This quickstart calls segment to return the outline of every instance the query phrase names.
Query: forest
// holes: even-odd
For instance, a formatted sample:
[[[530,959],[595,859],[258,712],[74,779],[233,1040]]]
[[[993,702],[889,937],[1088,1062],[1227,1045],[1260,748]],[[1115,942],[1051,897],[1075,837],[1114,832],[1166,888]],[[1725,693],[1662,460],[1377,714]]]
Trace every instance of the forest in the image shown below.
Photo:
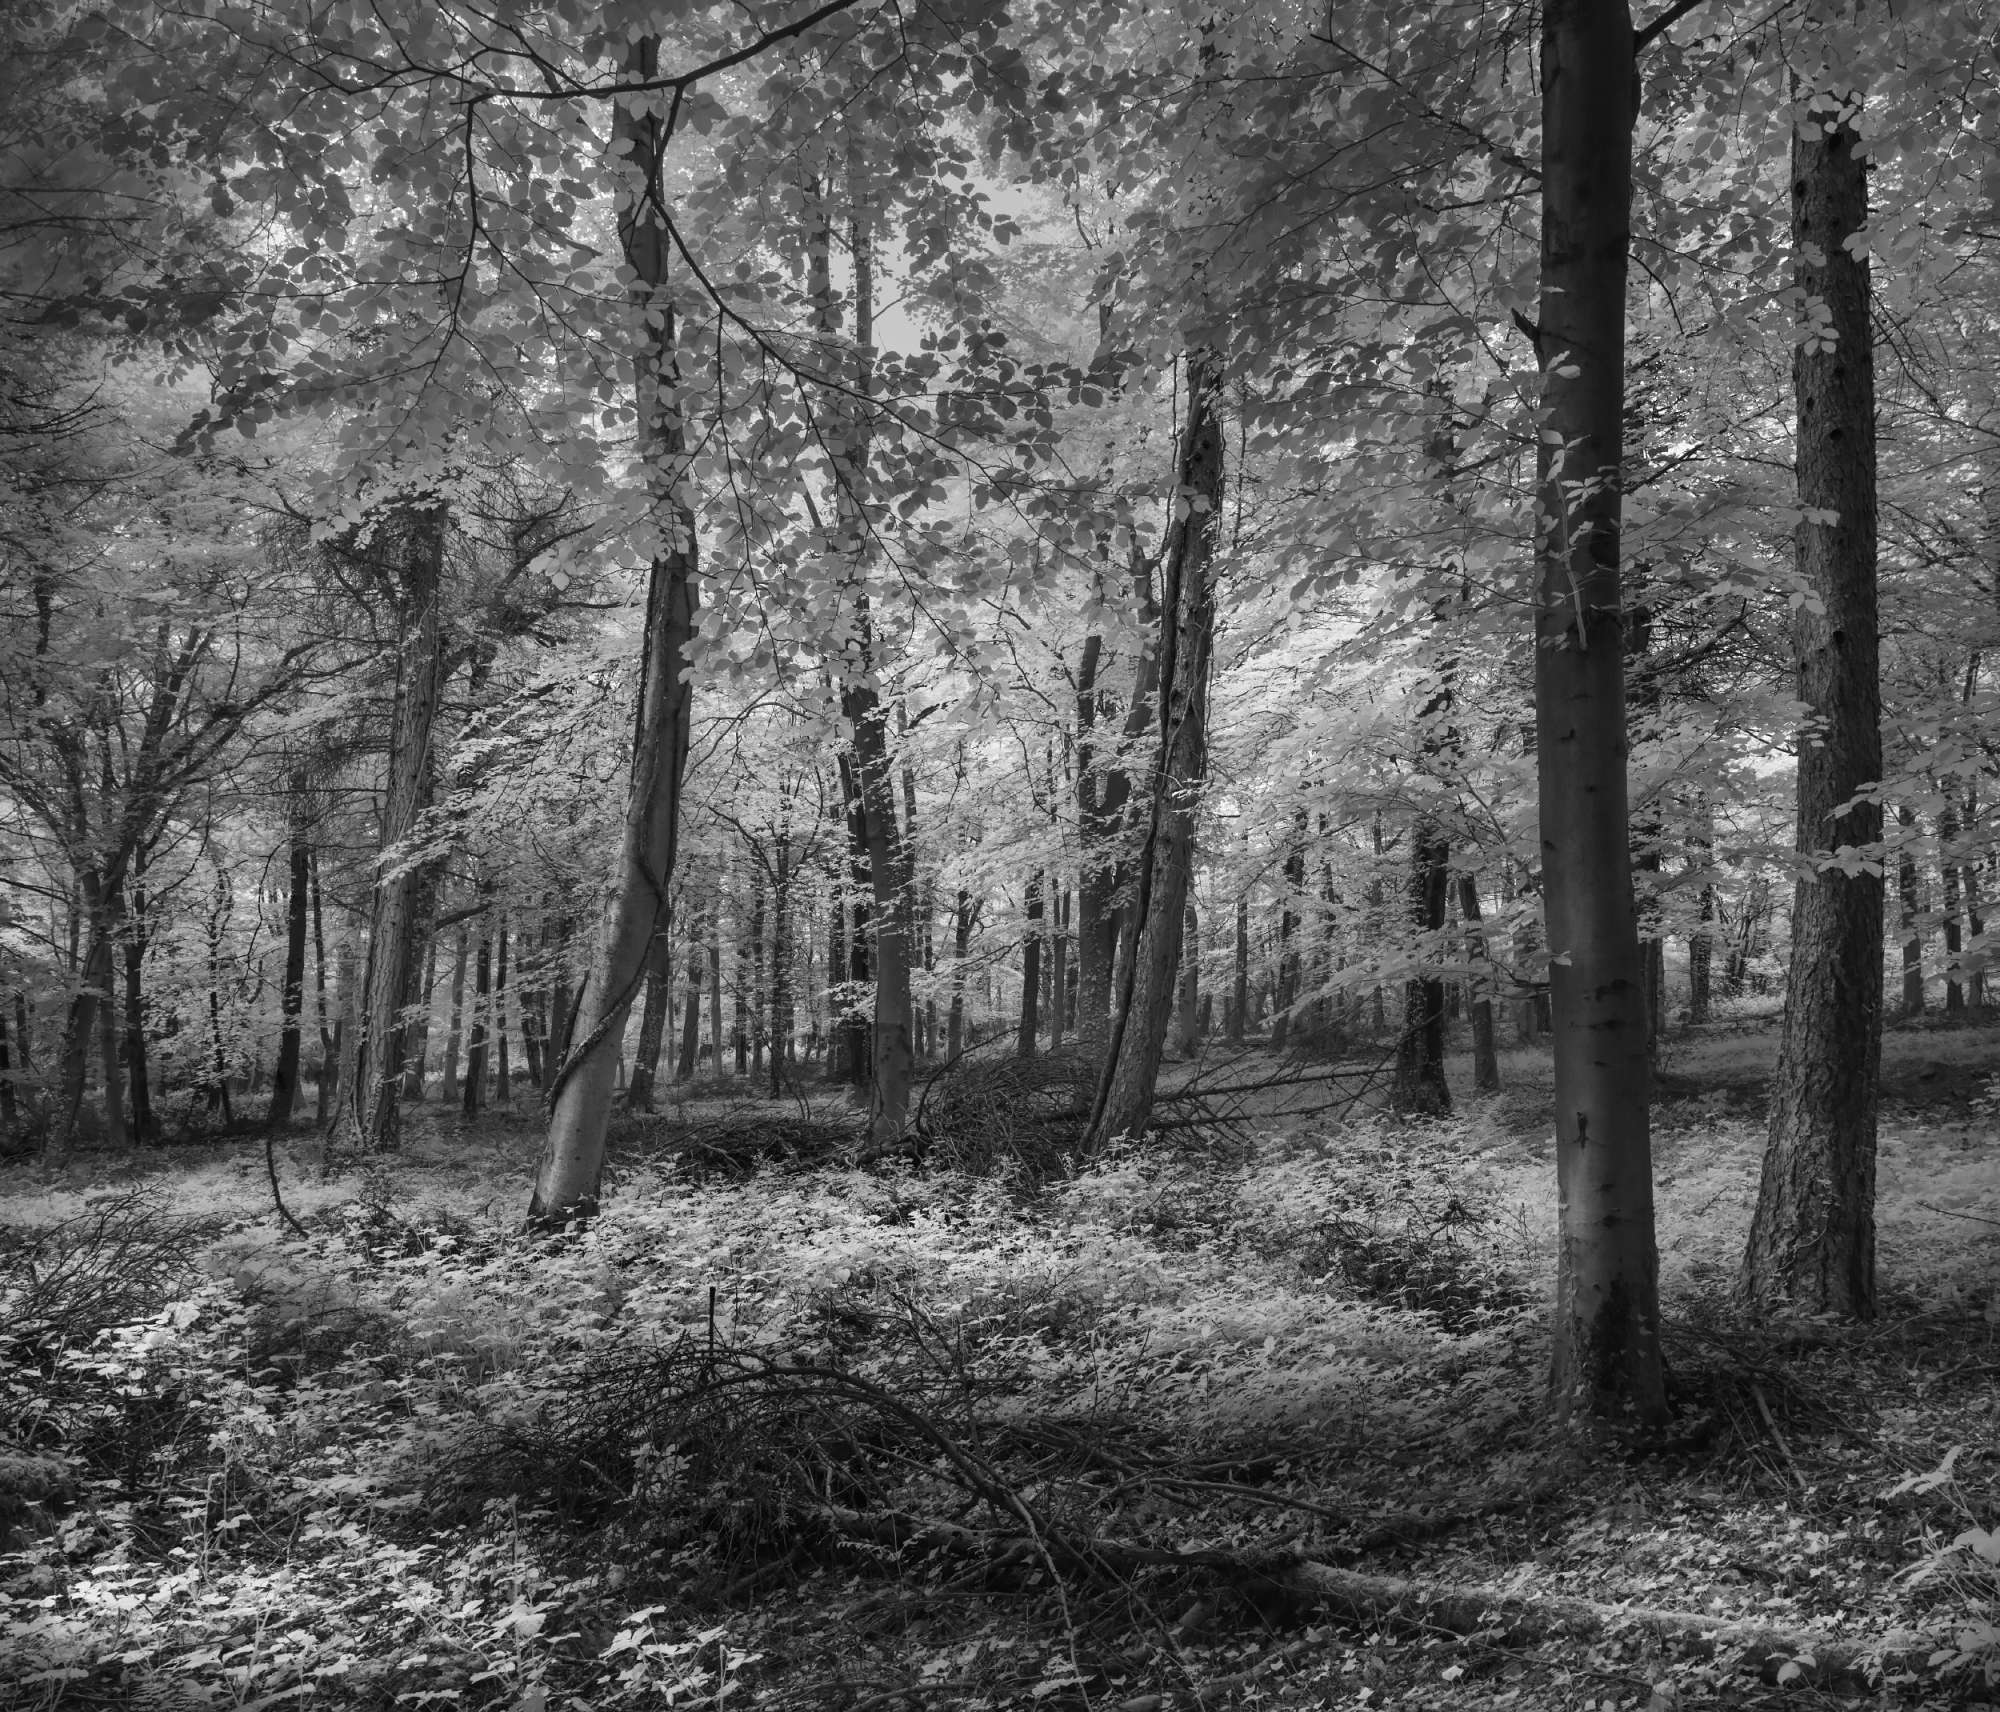
[[[2000,1703],[2000,1025],[1985,947],[2000,854],[2000,33],[1984,0],[1427,0],[1412,6],[1150,0],[0,0],[0,1707],[854,1711],[1489,1705],[1566,1712]]]

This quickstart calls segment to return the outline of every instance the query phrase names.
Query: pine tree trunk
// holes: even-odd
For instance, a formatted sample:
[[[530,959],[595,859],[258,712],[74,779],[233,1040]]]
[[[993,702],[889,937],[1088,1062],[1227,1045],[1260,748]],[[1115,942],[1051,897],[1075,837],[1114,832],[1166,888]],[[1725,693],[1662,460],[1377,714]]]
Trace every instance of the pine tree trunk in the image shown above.
[[[289,870],[285,967],[281,1001],[281,1035],[274,1073],[268,1121],[272,1128],[280,1129],[290,1122],[296,1099],[301,1059],[301,1028],[309,920],[310,860],[310,828],[305,815],[305,780],[296,775],[291,782],[288,839]]]
[[[1870,850],[1883,836],[1879,801],[1848,802],[1882,777],[1878,656],[1874,370],[1868,262],[1848,244],[1867,229],[1866,168],[1852,121],[1855,109],[1817,97],[1809,110],[1816,135],[1795,128],[1792,146],[1794,280],[1801,293],[1831,310],[1830,339],[1794,349],[1798,499],[1806,515],[1793,532],[1799,576],[1824,607],[1802,606],[1792,620],[1798,698],[1821,723],[1798,747],[1797,846],[1807,861],[1796,884],[1785,1016],[1759,1198],[1739,1279],[1742,1300],[1767,1308],[1782,1303],[1808,1313],[1871,1318],[1875,1307],[1875,1161],[1883,976],[1883,880],[1879,870],[1821,865],[1830,848]]]
[[[1542,18],[1543,158],[1540,323],[1534,334],[1543,385],[1537,519],[1536,749],[1553,1035],[1560,1230],[1552,1383],[1557,1409],[1654,1422],[1665,1416],[1652,1189],[1644,979],[1630,866],[1620,574],[1621,470],[1624,415],[1624,328],[1636,74],[1631,20],[1625,0],[1553,0]]]
[[[1215,598],[1211,572],[1213,536],[1223,494],[1223,436],[1216,409],[1219,376],[1213,358],[1203,352],[1188,359],[1186,423],[1176,462],[1174,492],[1178,497],[1162,558],[1163,581],[1158,669],[1159,737],[1144,811],[1149,822],[1135,880],[1136,931],[1087,1136],[1089,1150],[1099,1152],[1120,1136],[1138,1137],[1147,1126],[1170,1015],[1193,866],[1199,802],[1206,771],[1206,708],[1215,620]]]
[[[626,144],[625,166],[639,191],[618,215],[623,257],[636,276],[631,295],[647,341],[635,375],[640,434],[659,524],[651,554],[644,651],[626,812],[608,908],[586,987],[580,1034],[551,1072],[550,1123],[530,1209],[530,1219],[554,1221],[595,1212],[625,1024],[655,936],[668,928],[690,728],[690,690],[683,678],[696,620],[696,524],[685,491],[685,434],[678,410],[675,318],[668,266],[671,241],[659,211],[666,206],[662,170],[664,113],[620,105],[615,106],[614,137]],[[641,79],[659,74],[660,39],[649,35],[632,43],[627,71]]]

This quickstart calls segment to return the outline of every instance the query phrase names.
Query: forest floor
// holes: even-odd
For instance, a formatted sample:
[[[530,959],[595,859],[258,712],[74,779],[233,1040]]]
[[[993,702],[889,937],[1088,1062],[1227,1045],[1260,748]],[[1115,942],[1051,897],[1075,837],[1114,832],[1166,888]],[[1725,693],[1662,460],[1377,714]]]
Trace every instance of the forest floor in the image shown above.
[[[274,1151],[299,1236],[272,1214],[263,1148],[250,1142],[0,1169],[0,1706],[829,1708],[1501,1707],[1550,1710],[2000,1702],[2000,1033],[1990,1026],[1894,1028],[1887,1037],[1880,1184],[1881,1316],[1869,1326],[1743,1319],[1727,1301],[1755,1190],[1775,1019],[1747,1014],[1673,1037],[1655,1113],[1662,1294],[1678,1416],[1670,1433],[1586,1443],[1551,1429],[1543,1402],[1554,1225],[1544,1057],[1507,1053],[1501,1094],[1474,1101],[1455,1062],[1456,1116],[1416,1126],[1380,1114],[1357,1076],[1339,1109],[1288,1117],[1285,1090],[1233,1096],[1233,1123],[1191,1126],[1077,1174],[836,1163],[837,1101],[749,1105],[719,1089],[621,1129],[607,1211],[586,1234],[520,1234],[538,1132],[531,1106],[465,1123],[419,1108],[397,1156],[326,1170],[303,1129]]]

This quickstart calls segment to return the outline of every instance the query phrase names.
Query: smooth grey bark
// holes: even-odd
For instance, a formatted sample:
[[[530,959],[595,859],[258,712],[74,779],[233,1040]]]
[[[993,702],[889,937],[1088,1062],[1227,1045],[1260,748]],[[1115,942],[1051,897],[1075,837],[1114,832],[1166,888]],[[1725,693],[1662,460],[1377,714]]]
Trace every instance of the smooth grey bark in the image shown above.
[[[1133,907],[1135,930],[1085,1144],[1098,1152],[1120,1137],[1139,1137],[1148,1123],[1170,1015],[1193,865],[1199,801],[1207,770],[1206,711],[1215,621],[1212,546],[1223,495],[1223,434],[1216,408],[1220,374],[1215,357],[1203,351],[1188,358],[1186,387],[1187,413],[1175,465],[1175,514],[1163,549],[1158,658],[1159,738],[1143,804],[1148,827],[1137,862]]]
[[[1649,1119],[1650,1076],[1644,979],[1630,862],[1620,534],[1625,385],[1624,334],[1636,80],[1633,31],[1626,0],[1546,0],[1542,18],[1543,181],[1539,322],[1531,330],[1541,373],[1541,452],[1537,486],[1536,739],[1544,911],[1548,934],[1560,1230],[1551,1387],[1557,1411],[1658,1422],[1667,1412],[1660,1338]]]
[[[1759,1196],[1737,1286],[1746,1304],[1865,1319],[1875,1310],[1875,1178],[1883,968],[1883,876],[1857,858],[1875,853],[1883,832],[1880,801],[1856,797],[1881,778],[1874,369],[1868,261],[1848,243],[1868,228],[1866,168],[1854,124],[1860,97],[1815,95],[1792,139],[1794,281],[1801,291],[1830,311],[1829,337],[1801,341],[1794,353],[1798,500],[1805,515],[1793,534],[1798,571],[1821,605],[1800,607],[1792,622],[1798,698],[1819,722],[1812,737],[1800,739],[1797,778],[1797,842],[1803,861],[1796,886],[1785,1014]]]
[[[1490,963],[1477,882],[1472,874],[1459,875],[1459,898],[1468,961],[1472,966],[1469,1007],[1474,1089],[1481,1093],[1496,1092],[1501,1084],[1497,1058]]]
[[[550,1070],[550,1123],[530,1205],[530,1220],[554,1222],[595,1212],[627,1016],[656,933],[667,930],[690,734],[691,696],[685,673],[695,625],[697,582],[695,522],[686,491],[686,434],[675,397],[678,374],[675,313],[669,281],[670,237],[662,172],[665,114],[617,104],[613,135],[623,146],[633,194],[618,216],[621,250],[635,277],[631,290],[636,334],[635,391],[656,536],[651,553],[644,644],[625,816],[606,909],[578,1018],[577,1035]],[[659,75],[660,38],[648,35],[631,43],[625,69],[640,79]]]

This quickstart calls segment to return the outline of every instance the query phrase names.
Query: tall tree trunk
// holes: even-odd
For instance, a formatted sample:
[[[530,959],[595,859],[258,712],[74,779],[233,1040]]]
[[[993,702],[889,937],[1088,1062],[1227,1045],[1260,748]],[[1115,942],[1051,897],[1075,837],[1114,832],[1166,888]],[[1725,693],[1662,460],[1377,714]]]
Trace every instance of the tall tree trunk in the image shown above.
[[[289,792],[288,841],[289,872],[286,952],[281,1004],[281,1034],[267,1123],[279,1130],[290,1122],[296,1099],[301,1059],[301,1027],[310,908],[311,828],[306,809],[306,781],[302,775],[294,775]]]
[[[1855,128],[1859,97],[1815,95],[1792,139],[1794,281],[1805,298],[1830,310],[1829,334],[1794,349],[1798,499],[1805,516],[1793,534],[1799,575],[1818,600],[1793,615],[1798,698],[1819,722],[1811,739],[1799,742],[1796,841],[1805,862],[1796,885],[1787,999],[1760,1192],[1738,1284],[1742,1300],[1765,1307],[1785,1303],[1805,1312],[1869,1318],[1875,1307],[1875,1173],[1883,966],[1883,881],[1880,871],[1836,865],[1823,854],[1833,847],[1870,852],[1883,836],[1880,801],[1854,799],[1881,778],[1873,337],[1867,252],[1849,247],[1867,228],[1866,168]]]
[[[1180,964],[1173,1029],[1173,1050],[1182,1060],[1191,1060],[1199,1054],[1200,964],[1199,919],[1196,904],[1190,899],[1185,905]]]
[[[1042,928],[1045,910],[1043,894],[1044,878],[1042,870],[1036,870],[1029,880],[1026,896],[1026,928],[1022,943],[1022,998],[1016,1045],[1017,1056],[1033,1057],[1037,1049],[1039,1026],[1038,1008],[1042,982]]]
[[[119,1019],[120,1013],[115,984],[124,927],[122,897],[114,890],[106,899],[105,914],[108,942],[105,963],[105,990],[97,1007],[106,1143],[116,1150],[127,1146],[130,1139],[126,1118],[125,1093],[125,1066],[121,1060]]]
[[[1049,987],[1051,998],[1049,1017],[1051,1052],[1060,1052],[1064,1042],[1069,1004],[1068,978],[1069,972],[1067,955],[1071,914],[1071,894],[1066,887],[1059,891],[1057,905],[1058,928],[1053,941]]]
[[[1223,434],[1216,410],[1219,375],[1214,357],[1202,352],[1187,361],[1186,423],[1175,463],[1175,512],[1162,555],[1163,579],[1158,663],[1159,739],[1146,804],[1148,831],[1140,852],[1134,902],[1136,930],[1133,956],[1129,957],[1086,1141],[1091,1151],[1100,1151],[1120,1136],[1139,1137],[1149,1119],[1170,1013],[1193,866],[1199,799],[1206,772],[1206,708],[1215,620],[1215,599],[1211,568],[1214,530],[1223,495]]]
[[[1495,1035],[1491,974],[1477,881],[1470,873],[1459,876],[1460,911],[1464,922],[1467,959],[1475,971],[1471,983],[1470,1015],[1474,1089],[1481,1093],[1496,1092],[1500,1086]]]
[[[1635,86],[1633,31],[1626,0],[1551,0],[1542,19],[1543,156],[1540,321],[1533,335],[1543,383],[1537,518],[1536,740],[1545,917],[1549,944],[1560,1228],[1552,1385],[1557,1408],[1653,1422],[1665,1417],[1651,1167],[1644,975],[1630,865],[1620,570],[1625,294],[1628,258]]]
[[[970,893],[964,888],[958,888],[954,911],[954,965],[947,1025],[946,1062],[957,1062],[964,1049],[965,995],[965,967],[975,911]]]
[[[1909,807],[1903,806],[1896,811],[1903,836],[1898,848],[1899,927],[1902,945],[1903,1014],[1907,1017],[1921,1016],[1926,1007],[1919,873],[1910,841],[1914,834],[1915,814]]]
[[[753,880],[753,912],[750,933],[751,975],[751,1016],[753,1040],[749,1069],[753,1078],[763,1073],[767,1036],[767,1011],[766,946],[767,908],[763,879],[759,877]]]
[[[690,693],[684,675],[696,617],[695,521],[685,490],[685,434],[676,399],[678,372],[662,160],[664,113],[616,105],[613,136],[624,143],[632,197],[618,216],[622,251],[636,278],[631,295],[645,346],[635,363],[639,432],[656,509],[643,658],[627,805],[611,898],[588,981],[581,1034],[552,1072],[551,1119],[530,1210],[531,1219],[554,1220],[595,1212],[625,1022],[655,934],[667,928],[690,731]],[[659,37],[635,40],[627,57],[627,72],[644,79],[659,75]]]
[[[447,510],[441,502],[403,504],[377,521],[375,543],[397,580],[397,615],[401,640],[377,858],[388,858],[413,834],[431,799],[435,772],[431,738],[450,657],[441,640]],[[359,1033],[351,1049],[352,1077],[342,1097],[352,1138],[364,1152],[393,1148],[399,1139],[399,1096],[407,1036],[404,1015],[414,1000],[428,938],[433,877],[428,866],[407,864],[377,880],[374,893]]]
[[[782,1097],[794,1030],[794,1001],[791,964],[790,884],[792,879],[788,839],[779,839],[775,853],[769,922],[770,940],[768,1059],[770,1097]]]
[[[1451,1098],[1444,1070],[1445,1028],[1445,985],[1436,975],[1422,975],[1405,979],[1403,1020],[1390,1096],[1391,1107],[1400,1113],[1436,1116],[1451,1112]],[[1407,925],[1414,933],[1426,936],[1434,944],[1445,925],[1450,852],[1449,842],[1435,821],[1424,815],[1412,827],[1407,889]]]
[[[675,1079],[680,1082],[694,1079],[698,1063],[701,1003],[703,990],[703,948],[699,919],[692,926],[686,948],[686,985],[679,1053],[675,1069]]]
[[[664,930],[657,934],[649,950],[640,1027],[625,1093],[625,1104],[634,1111],[654,1111],[654,1096],[662,1045],[670,1017],[672,983],[670,942]]]
[[[436,980],[437,946],[436,935],[432,932],[426,936],[422,973],[418,985],[416,1007],[409,1019],[404,1074],[401,1091],[404,1101],[418,1102],[423,1099],[426,1080],[430,1011]]]
[[[460,1100],[459,1070],[461,1051],[464,1039],[464,1009],[465,983],[470,945],[470,929],[461,925],[456,945],[449,998],[448,1029],[440,1086],[440,1100],[447,1108]]]
[[[1955,850],[1960,830],[1956,804],[1947,791],[1945,804],[1938,816],[1938,834],[1942,904],[1942,929],[1945,970],[1944,1012],[1949,1017],[1961,1016],[1964,1010],[1960,870]]]
[[[510,1060],[508,1003],[509,985],[510,922],[505,911],[495,914],[496,954],[492,1010],[494,1043],[496,1103],[510,1104],[512,1096],[512,1076]]]
[[[1692,1024],[1706,1023],[1711,1016],[1714,937],[1713,928],[1716,917],[1716,896],[1711,869],[1713,857],[1712,807],[1705,795],[1696,804],[1696,829],[1688,836],[1687,872],[1699,876],[1697,927],[1688,940],[1689,970],[1689,996],[1688,1019]]]
[[[1305,808],[1294,810],[1292,832],[1283,869],[1286,886],[1279,926],[1276,1012],[1271,1027],[1270,1045],[1272,1053],[1283,1054],[1291,1040],[1292,1013],[1299,996],[1300,957],[1297,943],[1302,921],[1298,906],[1305,884],[1306,867],[1305,846],[1309,820]]]
[[[1248,1019],[1250,951],[1250,905],[1247,889],[1237,900],[1235,924],[1233,982],[1228,1010],[1227,1038],[1232,1045],[1242,1046]]]
[[[721,911],[719,903],[711,918],[708,945],[710,1024],[710,1057],[712,1074],[718,1079],[724,1076],[724,1042],[725,1038],[721,952]]]
[[[146,885],[147,857],[143,848],[134,853],[131,888],[123,926],[125,1030],[124,1053],[130,1105],[130,1127],[133,1141],[143,1143],[159,1139],[159,1125],[152,1106],[148,1043],[143,986],[144,968],[151,930],[150,902]]]
[[[461,1101],[463,1114],[468,1118],[477,1117],[485,1102],[489,1044],[489,1029],[493,947],[491,933],[492,917],[490,912],[480,920],[478,945],[474,965],[475,979],[471,1004],[466,1074]]]
[[[1979,857],[1975,854],[1961,868],[1967,930],[1965,987],[1967,1008],[1976,1016],[1984,1010],[1986,999],[1983,938],[1985,931],[1979,875]],[[1965,824],[1970,829],[1979,825],[1976,787],[1968,782],[1964,806]]]

